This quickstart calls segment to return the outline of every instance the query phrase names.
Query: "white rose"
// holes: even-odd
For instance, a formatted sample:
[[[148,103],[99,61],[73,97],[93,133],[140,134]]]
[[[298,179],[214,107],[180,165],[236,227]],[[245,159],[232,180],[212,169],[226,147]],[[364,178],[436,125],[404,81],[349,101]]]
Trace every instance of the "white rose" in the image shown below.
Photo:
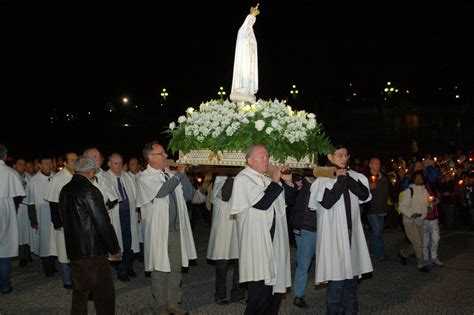
[[[310,129],[314,129],[316,126],[316,120],[314,119],[310,119],[309,121],[308,119],[307,128]]]
[[[315,117],[316,117],[314,113],[308,113],[307,116],[307,118],[311,119],[315,119]]]
[[[171,122],[169,125],[169,129],[172,130],[176,127],[176,126],[175,122]]]
[[[267,134],[271,134],[273,130],[273,128],[271,127],[267,127],[265,131],[266,131]]]
[[[259,131],[260,131],[264,128],[265,124],[266,123],[262,120],[257,120],[255,123],[255,128]]]
[[[180,124],[186,121],[187,120],[185,116],[180,116],[178,119],[178,123],[180,123]]]
[[[190,107],[188,107],[186,111],[188,114],[192,114],[194,112],[194,108]]]

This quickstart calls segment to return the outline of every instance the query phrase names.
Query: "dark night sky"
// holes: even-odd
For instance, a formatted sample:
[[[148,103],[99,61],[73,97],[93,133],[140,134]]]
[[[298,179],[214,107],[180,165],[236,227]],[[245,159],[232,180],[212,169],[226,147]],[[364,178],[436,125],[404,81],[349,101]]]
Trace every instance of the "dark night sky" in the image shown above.
[[[14,113],[16,117],[36,117],[53,107],[84,112],[102,109],[106,104],[127,95],[137,104],[152,106],[159,103],[160,88],[167,87],[173,102],[184,108],[216,97],[217,88],[221,85],[230,90],[236,34],[253,2],[232,0],[217,2],[173,2],[150,7],[136,1],[125,4],[101,1],[89,5],[54,7],[31,7],[15,0],[0,3],[3,62],[1,71],[2,109]],[[259,49],[259,68],[260,88],[257,97],[268,98],[285,96],[291,84],[296,84],[303,92],[321,95],[333,95],[350,81],[363,93],[369,95],[379,92],[387,80],[421,93],[428,93],[437,86],[459,85],[467,90],[473,88],[473,6],[471,1],[453,2],[441,7],[384,5],[358,7],[354,6],[324,6],[318,1],[261,1],[261,12],[254,27]]]

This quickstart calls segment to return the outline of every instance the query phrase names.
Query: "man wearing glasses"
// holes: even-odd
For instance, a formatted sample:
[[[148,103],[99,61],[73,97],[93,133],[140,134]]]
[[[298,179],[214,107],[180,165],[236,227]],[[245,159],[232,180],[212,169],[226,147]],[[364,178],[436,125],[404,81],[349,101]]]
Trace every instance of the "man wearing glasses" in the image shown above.
[[[141,212],[144,231],[145,261],[145,271],[151,272],[151,282],[154,314],[168,314],[168,311],[175,314],[186,314],[187,312],[178,306],[180,297],[181,267],[188,267],[189,260],[197,258],[193,237],[186,205],[186,201],[191,200],[194,193],[194,188],[185,173],[185,165],[178,165],[176,171],[171,171],[166,168],[167,154],[163,147],[156,140],[144,146],[143,155],[148,164],[147,167],[137,179],[137,207],[141,207]]]
[[[326,301],[328,314],[354,314],[358,312],[357,291],[357,282],[362,274],[372,272],[373,270],[361,221],[359,204],[367,202],[371,199],[368,180],[365,176],[357,172],[346,169],[349,158],[347,147],[339,144],[332,153],[327,156],[332,166],[336,167],[335,178],[318,177],[312,185],[310,199],[308,207],[316,210],[318,235],[316,249],[316,283],[328,283]]]

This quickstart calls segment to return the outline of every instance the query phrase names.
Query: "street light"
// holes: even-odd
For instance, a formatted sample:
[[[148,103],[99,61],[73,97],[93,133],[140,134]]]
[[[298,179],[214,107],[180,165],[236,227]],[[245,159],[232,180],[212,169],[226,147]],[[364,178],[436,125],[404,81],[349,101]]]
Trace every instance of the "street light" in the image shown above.
[[[221,86],[219,89],[218,93],[217,93],[219,96],[222,101],[224,97],[225,97],[226,93],[224,90],[225,89]]]
[[[296,85],[292,85],[292,90],[291,88],[290,93],[294,99],[295,97],[296,99],[296,97],[299,92],[297,88],[296,90]]]
[[[166,88],[163,88],[161,94],[160,94],[164,101],[166,101],[166,97],[169,95],[167,91],[166,92]]]
[[[400,90],[392,85],[392,84],[393,83],[389,81],[386,83],[386,87],[383,90],[382,95],[385,95],[384,99],[386,100],[388,98],[392,97],[394,93],[398,93],[399,91]],[[408,92],[407,93],[408,95]]]

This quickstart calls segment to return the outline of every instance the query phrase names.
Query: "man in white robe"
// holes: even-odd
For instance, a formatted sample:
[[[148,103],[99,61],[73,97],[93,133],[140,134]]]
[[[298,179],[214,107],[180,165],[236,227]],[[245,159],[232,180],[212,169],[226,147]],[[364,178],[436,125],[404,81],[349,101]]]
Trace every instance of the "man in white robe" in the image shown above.
[[[232,191],[233,181],[233,177],[217,176],[214,182],[212,192],[212,223],[207,252],[207,259],[215,261],[216,271],[215,300],[217,304],[224,305],[230,303],[227,299],[227,272],[230,266],[233,265],[233,284],[231,292],[230,302],[234,302],[243,301],[245,290],[239,285],[238,260],[238,248],[237,227],[235,217],[230,214],[230,206],[229,202]]]
[[[63,287],[67,289],[72,289],[72,282],[69,264],[69,260],[67,256],[65,240],[63,228],[63,224],[60,213],[59,204],[59,196],[62,188],[72,179],[74,171],[74,163],[78,157],[76,153],[72,152],[65,153],[64,164],[64,168],[54,176],[49,185],[44,199],[49,202],[51,213],[51,217],[52,225],[50,237],[50,256],[57,256],[63,275]]]
[[[144,260],[144,238],[141,217],[140,209],[137,206],[136,210],[137,212],[138,224],[137,228],[138,230],[139,244],[140,252],[138,260],[141,262],[145,261]],[[142,166],[138,158],[134,157],[133,157],[129,159],[128,166],[128,173],[132,178],[135,182],[137,182],[137,178],[141,173],[141,168]]]
[[[36,234],[30,223],[28,219],[28,209],[27,204],[25,199],[23,199],[18,208],[17,214],[18,230],[19,234],[18,238],[19,244],[19,266],[23,267],[27,266],[28,261],[32,262],[32,259],[30,253],[32,250],[35,254],[37,251],[37,246],[35,246],[37,238],[35,235]],[[13,169],[17,172],[24,189],[26,190],[27,185],[31,179],[31,177],[26,171],[26,161],[22,158],[17,158],[13,165]]]
[[[33,176],[26,189],[26,202],[28,205],[28,211],[31,225],[37,233],[38,242],[35,253],[41,258],[43,270],[47,278],[54,276],[54,267],[55,261],[54,256],[50,256],[50,242],[52,230],[51,211],[48,201],[45,200],[46,193],[49,185],[54,175],[52,171],[52,158],[44,156],[39,159],[40,163],[40,171]]]
[[[96,174],[93,180],[93,184],[98,188],[103,196],[106,206],[107,210],[112,209],[120,200],[120,198],[117,190],[109,184],[108,180],[105,177],[105,171],[101,167],[103,163],[104,159],[102,155],[98,149],[94,147],[86,149],[82,155],[90,157],[95,161],[97,169]],[[117,227],[117,223],[112,222],[115,228]]]
[[[291,174],[283,175],[281,167],[275,167],[272,173],[272,177],[265,176],[269,166],[269,154],[263,145],[258,144],[252,146],[247,150],[246,157],[247,167],[236,175],[230,202],[231,214],[237,215],[237,223],[239,243],[239,275],[241,283],[247,282],[248,298],[245,314],[277,314],[282,296],[291,285],[291,273],[288,232],[287,228],[285,199],[280,181],[282,178],[289,186],[293,186]]]
[[[137,276],[133,269],[134,253],[139,253],[138,230],[138,220],[136,210],[136,182],[127,172],[123,172],[123,159],[121,155],[117,153],[112,153],[108,160],[109,170],[104,173],[104,178],[108,181],[107,185],[114,188],[120,195],[120,201],[111,209],[108,212],[115,230],[120,247],[122,251],[122,261],[116,265],[117,273],[117,278],[121,281],[130,281],[130,277],[134,278]]]
[[[328,155],[329,161],[337,168],[335,178],[318,177],[312,185],[310,199],[308,207],[317,211],[317,227],[318,233],[316,251],[316,284],[328,282],[326,301],[328,314],[354,314],[358,313],[357,290],[357,282],[362,274],[372,272],[373,270],[361,221],[359,204],[367,202],[371,199],[368,181],[365,176],[352,170],[348,171],[347,166],[349,156],[347,147],[340,145],[335,147],[334,153]]]
[[[18,251],[19,247],[18,240],[18,225],[16,212],[21,201],[25,195],[23,186],[16,172],[4,163],[7,156],[7,147],[0,143],[0,236],[0,293],[5,294],[10,293],[13,289],[10,280],[12,266],[10,258],[18,256]]]
[[[153,309],[155,314],[168,314],[168,311],[177,314],[185,314],[184,310],[178,306],[180,294],[181,267],[188,267],[189,260],[197,258],[195,247],[185,200],[191,200],[194,192],[193,187],[184,171],[184,166],[179,165],[174,175],[166,168],[167,156],[165,149],[156,141],[144,145],[143,156],[149,165],[138,178],[137,201],[137,206],[141,208],[142,220],[144,224],[145,240],[145,271],[151,271],[151,283],[153,300]]]
[[[255,102],[255,95],[258,90],[258,66],[257,43],[255,35],[252,27],[256,20],[256,17],[259,13],[257,4],[257,8],[251,8],[251,13],[246,18],[244,22],[238,31],[234,61],[233,76],[230,98],[233,102]]]

